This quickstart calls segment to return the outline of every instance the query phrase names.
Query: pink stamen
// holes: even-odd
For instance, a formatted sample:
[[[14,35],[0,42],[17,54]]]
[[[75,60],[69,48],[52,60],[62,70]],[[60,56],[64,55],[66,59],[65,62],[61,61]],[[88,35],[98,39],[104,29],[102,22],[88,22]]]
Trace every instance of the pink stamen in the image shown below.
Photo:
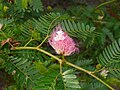
[[[77,48],[75,43],[71,37],[70,36],[69,37],[67,33],[63,31],[62,27],[59,25],[57,26],[55,27],[57,28],[55,28],[50,36],[50,38],[48,40],[49,44],[54,48],[57,54],[61,54],[65,56],[68,56],[76,52],[77,51],[79,51],[79,49]]]

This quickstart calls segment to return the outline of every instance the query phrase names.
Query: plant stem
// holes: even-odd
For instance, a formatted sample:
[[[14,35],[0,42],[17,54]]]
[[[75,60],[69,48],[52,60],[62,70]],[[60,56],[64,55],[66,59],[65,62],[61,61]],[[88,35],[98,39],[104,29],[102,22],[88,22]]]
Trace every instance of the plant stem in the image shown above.
[[[92,72],[82,68],[71,63],[66,61],[64,61],[66,64],[77,69],[82,71],[88,74],[96,79],[102,83],[110,89],[112,90],[116,90],[113,88],[101,79],[93,74]],[[41,52],[46,54],[46,55],[50,56],[55,59],[59,62],[61,62],[63,60],[59,58],[44,50],[37,47],[14,47],[10,49],[13,50],[19,50],[26,49],[33,50],[37,50]]]
[[[77,66],[69,62],[65,61],[66,64],[75,68],[84,72],[85,72],[93,77],[105,85],[112,90],[116,90],[113,88],[105,82],[98,77],[96,76],[91,72],[87,70]]]
[[[60,74],[62,74],[62,60],[58,63],[60,63]]]
[[[49,36],[47,35],[44,39],[40,44],[40,45],[37,46],[38,48],[42,46],[43,43],[47,40]]]
[[[31,38],[24,46],[25,48],[31,41],[35,40]]]
[[[12,47],[11,50],[22,50],[26,49],[31,50],[37,50],[46,54],[52,57],[60,62],[62,60],[57,57],[46,51],[37,47]]]
[[[105,2],[97,6],[96,9],[106,5],[112,3],[116,1],[119,1],[117,0],[111,0],[106,2]]]
[[[91,73],[96,73],[101,71],[105,69],[105,67],[101,68],[103,69],[96,70]]]
[[[60,65],[60,73],[62,76],[62,65],[65,59],[63,55],[62,54],[62,59],[59,61]]]

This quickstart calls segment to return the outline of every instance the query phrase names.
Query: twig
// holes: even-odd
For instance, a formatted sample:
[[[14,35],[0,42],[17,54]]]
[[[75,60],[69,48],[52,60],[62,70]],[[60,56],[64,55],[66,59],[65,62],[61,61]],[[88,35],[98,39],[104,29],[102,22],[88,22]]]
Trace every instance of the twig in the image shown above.
[[[119,0],[112,0],[105,2],[97,6],[96,9],[97,9],[108,4],[118,1]]]
[[[40,45],[37,46],[38,48],[42,46],[43,43],[47,40],[49,36],[47,35],[44,39],[40,44]]]
[[[93,74],[92,72],[82,68],[71,63],[67,61],[64,61],[65,63],[66,64],[77,69],[82,71],[88,74],[96,79],[102,83],[110,89],[112,90],[116,90],[113,88],[101,79]],[[59,62],[61,62],[63,60],[59,58],[44,50],[37,47],[13,47],[15,48],[11,48],[11,50],[19,50],[26,49],[33,50],[37,50],[41,52],[46,54],[46,55],[50,56],[55,59]]]
[[[25,47],[32,41],[35,39],[32,39],[32,36],[30,39],[24,46]]]

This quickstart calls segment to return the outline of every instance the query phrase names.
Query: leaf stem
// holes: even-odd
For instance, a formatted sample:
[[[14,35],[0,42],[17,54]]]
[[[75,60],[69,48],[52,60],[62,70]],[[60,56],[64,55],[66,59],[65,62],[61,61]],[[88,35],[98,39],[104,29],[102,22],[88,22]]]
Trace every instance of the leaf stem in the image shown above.
[[[62,60],[58,63],[60,63],[60,74],[62,74]]]
[[[60,65],[60,73],[62,76],[62,65],[64,61],[65,60],[63,55],[62,54],[62,59],[59,61]]]
[[[113,88],[101,79],[93,74],[92,72],[82,68],[71,63],[66,61],[64,61],[64,63],[70,66],[82,71],[88,74],[96,79],[102,83],[110,89],[112,90],[116,90]],[[55,59],[59,62],[61,62],[63,60],[59,58],[44,50],[37,47],[14,47],[10,49],[13,50],[19,50],[26,49],[37,50],[41,52],[46,54],[46,55],[50,56]]]
[[[35,39],[32,39],[32,36],[30,39],[24,46],[25,47],[32,41]]]
[[[101,71],[105,69],[105,67],[102,68],[98,70],[97,68],[95,71],[91,72],[93,73],[96,73]]]
[[[105,2],[97,6],[96,9],[97,9],[108,4],[112,3],[116,1],[119,1],[117,0],[112,0]]]
[[[49,36],[47,35],[44,39],[40,44],[40,45],[37,46],[38,48],[42,46],[42,44],[46,41]]]

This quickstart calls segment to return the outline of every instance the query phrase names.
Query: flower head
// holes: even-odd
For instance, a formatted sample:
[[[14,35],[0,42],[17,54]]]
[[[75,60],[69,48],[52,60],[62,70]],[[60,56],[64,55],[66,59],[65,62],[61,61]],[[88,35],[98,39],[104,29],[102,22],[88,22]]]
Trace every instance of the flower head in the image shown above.
[[[79,51],[79,49],[77,48],[75,43],[71,37],[69,36],[68,35],[66,32],[64,32],[61,26],[62,25],[58,25],[58,27],[57,25],[51,34],[49,39],[48,40],[49,44],[54,48],[57,54],[61,54],[65,56],[68,56],[75,52],[75,51]]]
[[[105,78],[107,77],[109,71],[105,69],[101,71],[100,74],[102,76]]]

